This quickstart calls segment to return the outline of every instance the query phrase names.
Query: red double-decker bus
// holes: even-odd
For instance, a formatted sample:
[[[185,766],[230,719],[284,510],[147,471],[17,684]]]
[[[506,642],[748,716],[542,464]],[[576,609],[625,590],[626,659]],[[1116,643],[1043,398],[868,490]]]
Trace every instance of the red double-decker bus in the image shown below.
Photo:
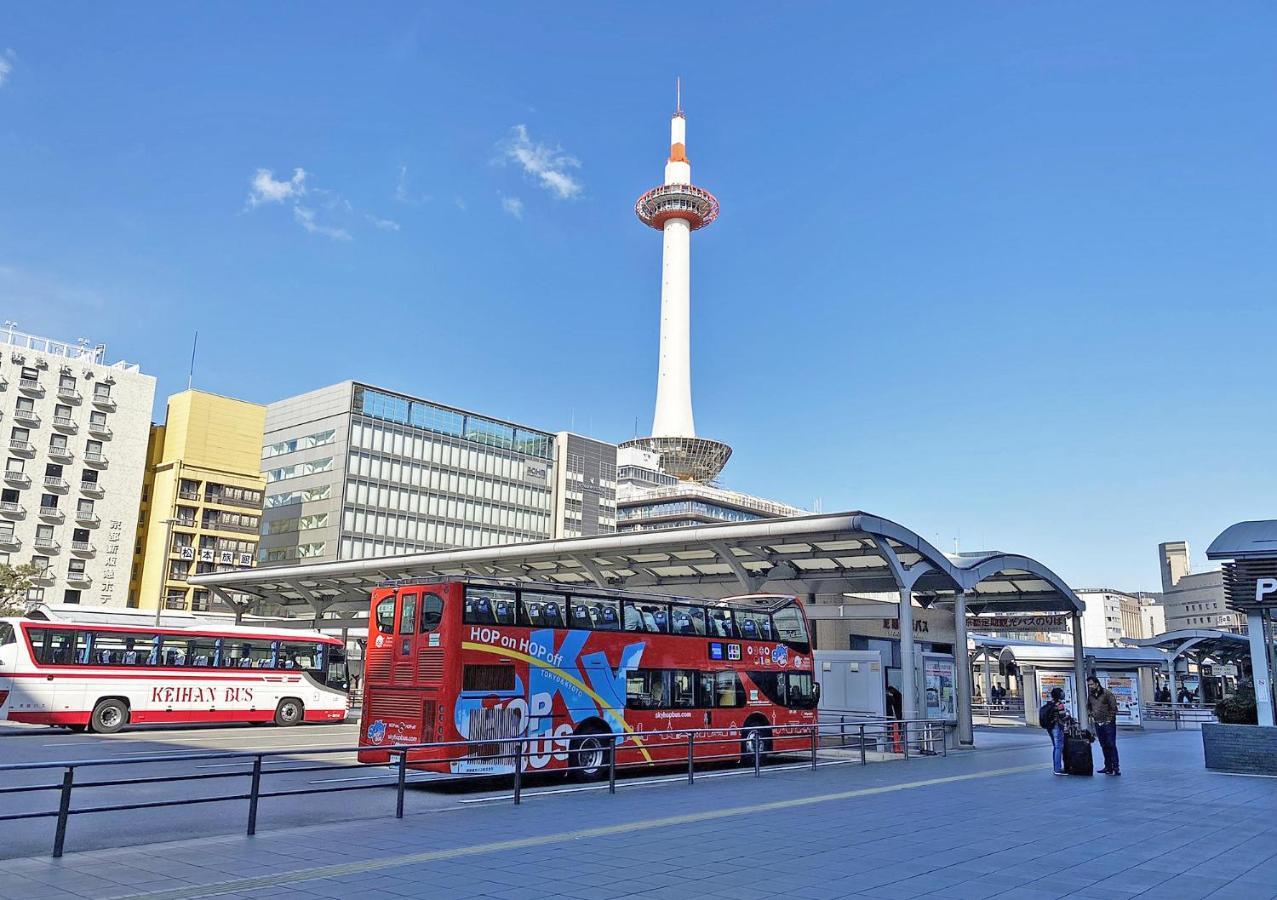
[[[373,590],[366,655],[360,760],[386,764],[395,745],[459,741],[466,745],[408,751],[409,766],[450,773],[510,773],[515,738],[522,738],[523,771],[574,770],[585,779],[604,774],[615,735],[618,766],[685,761],[688,741],[678,730],[708,729],[695,746],[696,758],[753,757],[755,742],[761,752],[809,749],[818,700],[808,623],[800,601],[792,596],[752,595],[713,600],[471,579],[394,585]]]

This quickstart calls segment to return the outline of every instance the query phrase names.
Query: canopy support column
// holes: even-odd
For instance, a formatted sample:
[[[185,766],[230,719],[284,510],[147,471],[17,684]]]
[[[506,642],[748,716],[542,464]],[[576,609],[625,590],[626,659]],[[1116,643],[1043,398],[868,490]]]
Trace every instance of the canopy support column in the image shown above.
[[[1260,726],[1275,726],[1272,684],[1272,674],[1270,670],[1270,647],[1266,632],[1266,626],[1271,624],[1271,614],[1268,608],[1260,608],[1250,612],[1248,616],[1248,634],[1251,657],[1252,679],[1256,700],[1258,722]]]
[[[918,718],[915,639],[912,603],[913,588],[923,575],[934,570],[933,566],[925,559],[908,566],[901,562],[895,550],[886,538],[875,537],[876,550],[889,567],[898,586],[900,598],[898,613],[900,636],[902,715],[903,720],[912,720]]]
[[[986,646],[984,649],[984,694],[986,709],[986,724],[992,725],[992,685],[993,681],[992,676],[993,657],[990,648]]]
[[[972,696],[971,660],[968,648],[966,594],[960,590],[955,595],[954,615],[955,619],[955,642],[954,646],[956,679],[957,707],[957,727],[959,743],[968,746],[973,745]]]
[[[1086,705],[1085,669],[1081,614],[1075,611],[1071,615],[1073,647],[1074,695],[1076,706],[1076,718],[1080,727],[1086,728],[1088,724]]]

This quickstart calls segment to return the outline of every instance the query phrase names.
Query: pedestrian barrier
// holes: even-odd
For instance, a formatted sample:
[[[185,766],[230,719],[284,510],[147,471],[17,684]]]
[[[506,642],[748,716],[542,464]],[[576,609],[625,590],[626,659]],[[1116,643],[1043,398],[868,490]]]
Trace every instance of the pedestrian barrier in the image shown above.
[[[372,768],[363,762],[294,766],[278,771],[264,770],[263,762],[287,757],[340,755],[371,749],[388,753],[395,759],[395,817],[403,818],[410,751],[445,749],[444,757],[431,762],[502,763],[509,771],[494,774],[511,779],[513,804],[520,805],[526,776],[524,762],[531,744],[543,742],[542,737],[515,737],[482,742],[458,741],[370,747],[307,748],[299,750],[197,752],[118,759],[101,759],[0,765],[0,780],[21,772],[61,772],[60,782],[0,787],[0,795],[57,792],[57,808],[0,815],[0,822],[56,818],[52,857],[63,856],[71,816],[247,800],[247,835],[255,835],[260,801],[267,799],[384,788],[385,783],[268,790],[263,783],[266,776]],[[870,748],[895,743],[898,728],[901,757],[907,760],[913,755],[947,755],[947,723],[929,720],[848,720],[802,725],[773,726],[764,733],[743,728],[724,737],[725,729],[681,729],[640,733],[643,739],[661,738],[685,744],[686,782],[694,785],[697,764],[735,762],[752,766],[755,777],[761,777],[764,760],[809,756],[811,770],[818,768],[821,749],[850,751],[852,756],[832,762],[854,762],[857,749],[860,765],[868,765]],[[73,807],[73,792],[148,784],[207,781],[218,779],[248,779],[247,790],[213,796]],[[109,779],[77,780],[107,768],[211,761],[243,761],[244,768],[231,771]],[[616,753],[629,736],[615,733],[599,736],[607,740],[606,776],[608,793],[615,795],[618,769]],[[494,773],[469,773],[439,777],[430,784],[492,778]],[[556,773],[599,773],[599,762],[552,770]],[[674,768],[679,762],[621,765],[620,769]],[[494,753],[475,755],[475,748],[496,746]],[[790,748],[774,749],[777,740],[794,745]],[[723,752],[703,749],[726,747]]]
[[[1213,705],[1194,703],[1151,703],[1140,706],[1144,721],[1173,722],[1175,730],[1187,727],[1199,727],[1204,723],[1215,723],[1217,719]]]

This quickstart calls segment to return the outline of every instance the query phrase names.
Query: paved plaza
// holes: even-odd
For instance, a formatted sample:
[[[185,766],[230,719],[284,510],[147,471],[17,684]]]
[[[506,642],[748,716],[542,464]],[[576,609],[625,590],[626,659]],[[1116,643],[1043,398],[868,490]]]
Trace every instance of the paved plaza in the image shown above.
[[[623,783],[618,792],[546,790],[530,795],[519,808],[500,798],[481,797],[465,808],[429,811],[410,793],[407,817],[274,830],[251,837],[214,837],[134,848],[69,853],[64,859],[32,858],[0,861],[0,897],[52,900],[138,896],[169,898],[224,896],[298,900],[317,897],[564,898],[839,898],[1098,898],[1264,898],[1277,896],[1277,780],[1211,774],[1202,769],[1200,733],[1191,731],[1122,736],[1124,777],[1058,778],[1049,774],[1047,741],[1028,731],[979,736],[989,749],[905,762],[766,770],[760,779],[734,774],[698,778],[693,786],[668,781]]]

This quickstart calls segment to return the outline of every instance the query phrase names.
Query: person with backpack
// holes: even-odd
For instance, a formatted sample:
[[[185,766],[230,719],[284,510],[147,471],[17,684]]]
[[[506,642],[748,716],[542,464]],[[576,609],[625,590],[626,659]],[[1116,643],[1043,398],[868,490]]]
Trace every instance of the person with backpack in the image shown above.
[[[1053,747],[1053,774],[1062,776],[1066,774],[1064,767],[1064,754],[1065,728],[1068,716],[1064,703],[1065,695],[1062,688],[1056,687],[1051,690],[1050,699],[1039,709],[1039,725],[1047,731]]]

